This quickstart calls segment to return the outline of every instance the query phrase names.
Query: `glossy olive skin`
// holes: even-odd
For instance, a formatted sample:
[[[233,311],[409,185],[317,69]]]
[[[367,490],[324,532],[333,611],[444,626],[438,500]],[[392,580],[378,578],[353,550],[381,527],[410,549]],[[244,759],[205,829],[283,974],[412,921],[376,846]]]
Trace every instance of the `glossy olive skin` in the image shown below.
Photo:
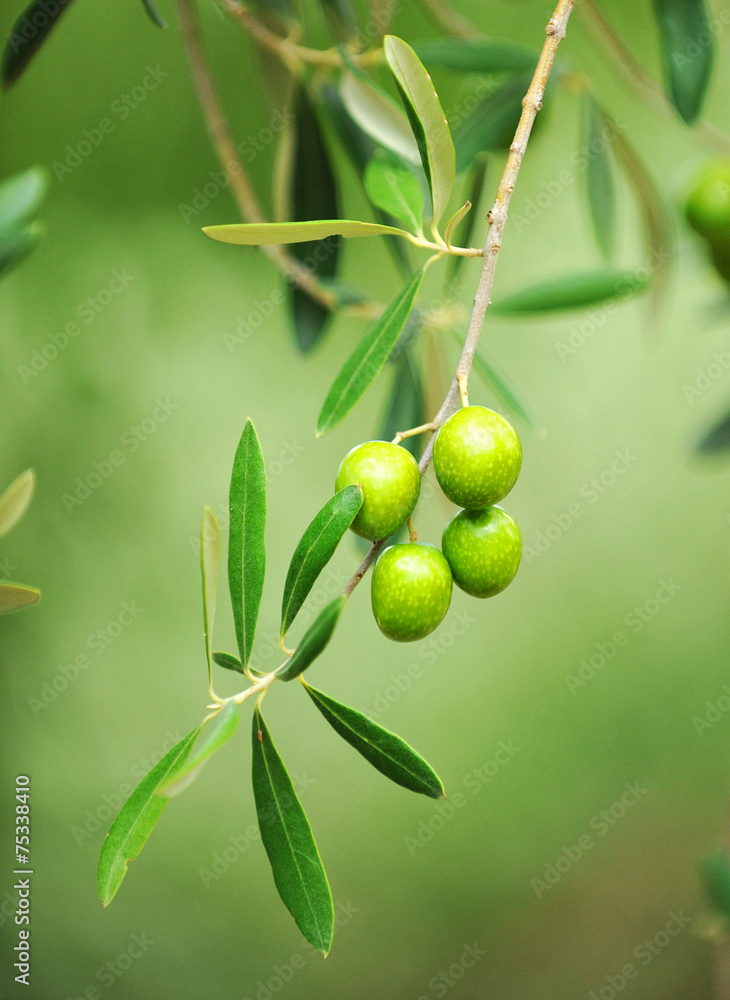
[[[493,596],[504,590],[514,579],[520,562],[522,550],[521,534],[515,521],[501,507],[491,507],[481,511],[460,511],[450,522],[444,531],[442,539],[442,549],[451,569],[454,581],[464,591],[474,597],[485,598]]]
[[[336,493],[348,485],[361,485],[363,489],[363,503],[350,529],[361,537],[374,541],[388,537],[401,526],[414,510],[420,492],[421,478],[417,462],[406,449],[386,441],[370,441],[353,448],[343,459],[336,477]]]
[[[686,206],[686,213],[688,221],[693,228],[713,245],[719,241],[727,247],[730,243],[730,162],[721,161],[708,164],[701,173],[688,199]]]
[[[382,552],[374,568],[371,583],[371,598],[373,614],[379,627],[385,636],[394,641],[405,642],[419,640],[431,633],[442,621],[449,608],[453,589],[451,569],[443,555],[435,546],[412,542],[390,546]]]
[[[522,459],[521,443],[515,430],[501,415],[483,406],[469,406],[455,412],[441,427],[434,446],[433,461],[437,479],[445,495],[458,506],[473,510],[483,509],[500,501],[510,492],[519,475]]]

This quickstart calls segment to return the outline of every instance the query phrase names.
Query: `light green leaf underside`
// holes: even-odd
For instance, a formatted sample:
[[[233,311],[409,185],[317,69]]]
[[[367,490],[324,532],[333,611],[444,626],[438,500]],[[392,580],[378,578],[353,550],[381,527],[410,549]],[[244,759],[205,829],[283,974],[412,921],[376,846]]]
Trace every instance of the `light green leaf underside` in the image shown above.
[[[28,469],[19,475],[7,488],[0,497],[0,538],[8,533],[18,522],[25,512],[32,498],[35,486],[35,476],[32,469]]]
[[[346,72],[343,76],[340,92],[344,104],[351,117],[374,141],[395,153],[413,165],[420,165],[419,150],[406,117],[399,106],[371,80],[362,75]]]
[[[36,588],[3,580],[0,584],[0,614],[11,613],[36,604],[40,599],[40,591]]]
[[[177,770],[173,778],[167,781],[158,788],[157,794],[164,798],[171,798],[181,793],[193,782],[209,759],[214,754],[232,738],[238,723],[238,707],[231,699],[225,705],[219,715],[215,720],[208,736],[188,758],[181,768]]]
[[[275,245],[325,239],[331,236],[338,235],[348,238],[355,238],[382,235],[394,235],[409,236],[407,232],[399,228],[372,223],[346,220],[318,220],[314,221],[257,224],[236,224],[204,227],[203,232],[209,237],[220,242],[239,245]]]

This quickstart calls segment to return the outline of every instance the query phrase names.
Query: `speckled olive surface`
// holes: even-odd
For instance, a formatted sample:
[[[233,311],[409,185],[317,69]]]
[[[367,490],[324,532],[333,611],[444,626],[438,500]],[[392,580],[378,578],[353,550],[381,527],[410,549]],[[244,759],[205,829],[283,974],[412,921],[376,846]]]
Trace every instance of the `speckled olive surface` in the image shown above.
[[[441,622],[449,608],[453,587],[451,570],[443,554],[435,546],[413,542],[395,545],[384,550],[374,568],[371,584],[372,610],[377,623],[383,633],[390,639],[403,642],[419,640],[431,633]]]
[[[343,459],[336,477],[336,492],[349,485],[361,485],[363,489],[363,504],[351,527],[356,534],[373,541],[388,537],[410,516],[414,509],[420,493],[421,479],[417,463],[410,452],[399,446],[386,441],[370,441],[355,447]]]
[[[467,406],[456,412],[441,427],[434,446],[433,461],[437,479],[445,495],[460,507],[476,510],[491,506],[505,497],[515,484],[521,468],[522,452],[519,438],[513,427],[499,414],[483,406]]]
[[[515,521],[500,507],[492,507],[481,511],[460,511],[448,524],[443,534],[442,549],[451,569],[454,580],[460,588],[470,595],[481,598],[494,596],[506,588],[513,580],[519,566],[522,550],[521,534]]]

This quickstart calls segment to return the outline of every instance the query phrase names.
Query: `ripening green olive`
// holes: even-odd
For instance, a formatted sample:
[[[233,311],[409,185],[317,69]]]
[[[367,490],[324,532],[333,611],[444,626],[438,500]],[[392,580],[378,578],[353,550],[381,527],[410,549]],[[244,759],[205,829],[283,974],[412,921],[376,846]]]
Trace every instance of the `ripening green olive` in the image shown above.
[[[435,546],[413,542],[391,546],[382,552],[374,568],[371,584],[371,597],[373,614],[380,629],[389,639],[402,642],[419,640],[431,633],[442,621],[448,610],[452,594],[452,573],[444,556]]]
[[[387,538],[401,526],[414,510],[420,492],[421,480],[418,464],[410,453],[400,446],[384,441],[370,441],[353,448],[343,459],[336,477],[336,493],[348,485],[361,485],[363,489],[363,503],[350,528],[357,534],[372,541]]]
[[[522,549],[521,534],[515,521],[502,508],[494,506],[480,511],[461,510],[447,525],[442,538],[442,549],[450,567],[456,584],[468,594],[481,598],[491,597],[502,591],[512,582],[519,566]]]

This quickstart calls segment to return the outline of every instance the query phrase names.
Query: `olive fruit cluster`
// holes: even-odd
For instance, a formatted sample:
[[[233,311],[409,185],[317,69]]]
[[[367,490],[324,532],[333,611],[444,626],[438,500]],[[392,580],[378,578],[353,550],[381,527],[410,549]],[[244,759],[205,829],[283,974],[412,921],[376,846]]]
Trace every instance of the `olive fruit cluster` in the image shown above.
[[[414,641],[425,637],[441,623],[450,605],[454,582],[469,595],[486,598],[503,591],[515,577],[521,556],[521,536],[515,521],[496,504],[510,492],[519,475],[522,455],[520,441],[513,427],[500,415],[482,406],[465,406],[443,424],[436,439],[432,458],[438,482],[448,498],[463,508],[448,524],[442,536],[442,549],[414,541],[387,547],[377,560],[372,576],[371,595],[373,614],[383,634],[396,641]],[[336,478],[336,491],[354,483],[363,486],[363,503],[351,527],[355,533],[373,542],[390,536],[411,516],[419,497],[421,481],[418,465],[410,453],[399,445],[383,441],[370,441],[353,448],[343,459]]]
[[[689,224],[702,236],[705,241],[716,270],[725,281],[730,283],[730,162],[720,161],[706,165],[696,182],[686,204],[686,213]]]

